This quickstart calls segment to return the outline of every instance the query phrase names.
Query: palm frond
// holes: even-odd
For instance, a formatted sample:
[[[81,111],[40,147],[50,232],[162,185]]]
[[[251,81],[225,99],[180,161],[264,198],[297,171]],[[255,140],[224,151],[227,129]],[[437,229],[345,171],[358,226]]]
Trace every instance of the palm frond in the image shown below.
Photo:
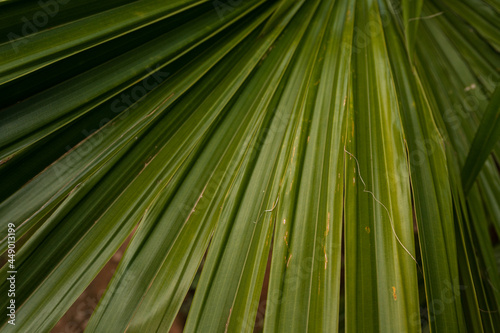
[[[483,332],[500,331],[500,280],[497,239],[500,234],[500,174],[498,170],[498,105],[500,73],[500,6],[496,0],[432,1],[359,0],[347,1],[199,0],[75,1],[65,4],[58,4],[52,17],[39,3],[27,1],[0,1],[0,180],[0,247],[7,259],[9,222],[16,226],[15,265],[3,260],[0,275],[16,270],[16,326],[10,325],[8,315],[1,318],[1,332],[49,332],[122,245],[133,235],[114,275],[88,323],[87,332],[169,331],[198,272],[196,290],[184,328],[185,332],[340,332]],[[0,284],[0,294],[7,295],[11,284],[4,278]],[[46,24],[34,19],[44,9]],[[0,305],[5,309],[11,300],[3,296]]]

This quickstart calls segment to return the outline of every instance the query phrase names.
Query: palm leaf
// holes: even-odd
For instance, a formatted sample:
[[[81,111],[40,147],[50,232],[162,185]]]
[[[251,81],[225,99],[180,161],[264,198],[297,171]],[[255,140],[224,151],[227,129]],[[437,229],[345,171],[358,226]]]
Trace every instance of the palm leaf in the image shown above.
[[[476,134],[471,144],[470,151],[464,164],[464,167],[462,171],[462,180],[465,186],[464,191],[468,192],[486,160],[497,143],[500,138],[500,85],[498,85],[482,118]]]
[[[500,233],[500,175],[498,171],[497,116],[500,72],[499,7],[497,0],[433,1],[360,0],[346,1],[200,0],[72,1],[30,32],[23,24],[47,6],[27,1],[0,1],[0,96],[0,173],[3,187],[0,196],[0,249],[9,260],[9,223],[16,224],[16,261],[2,261],[1,276],[16,270],[16,326],[2,316],[1,332],[49,332],[128,238],[133,235],[113,277],[87,325],[87,332],[132,332],[169,331],[196,279],[196,291],[183,329],[187,332],[338,332],[419,332],[423,331],[492,332],[500,330],[500,281],[497,238]],[[0,293],[7,295],[11,284],[3,278]],[[5,310],[11,300],[3,296],[0,304]]]

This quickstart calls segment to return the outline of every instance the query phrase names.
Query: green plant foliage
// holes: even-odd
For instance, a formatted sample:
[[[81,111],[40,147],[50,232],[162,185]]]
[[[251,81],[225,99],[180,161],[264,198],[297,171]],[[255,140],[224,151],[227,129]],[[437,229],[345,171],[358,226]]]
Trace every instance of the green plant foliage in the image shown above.
[[[15,297],[15,326],[8,314],[0,317],[0,332],[49,332],[129,237],[133,235],[114,275],[86,327],[87,332],[168,332],[196,278],[196,286],[184,329],[191,332],[500,332],[500,284],[498,238],[500,234],[500,107],[500,2],[496,0],[329,0],[194,0],[32,1],[0,0],[0,248],[5,259],[1,262],[0,307],[6,309]],[[8,261],[11,250],[13,228],[15,232],[15,261]],[[15,296],[10,296],[12,270],[15,275]],[[256,317],[263,316],[263,324],[256,325]]]

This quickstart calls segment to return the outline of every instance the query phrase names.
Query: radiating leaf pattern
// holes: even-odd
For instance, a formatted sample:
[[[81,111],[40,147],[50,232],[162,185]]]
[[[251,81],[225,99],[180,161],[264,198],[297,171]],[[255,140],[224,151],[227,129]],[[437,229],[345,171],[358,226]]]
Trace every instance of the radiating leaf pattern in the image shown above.
[[[8,259],[8,223],[16,224],[16,326],[9,324],[7,315],[2,318],[0,332],[49,332],[131,234],[130,242],[113,277],[87,325],[87,332],[168,332],[172,325],[195,278],[197,288],[183,329],[187,332],[495,332],[500,330],[500,276],[497,258],[500,229],[500,187],[498,129],[500,66],[500,5],[497,0],[348,0],[215,0],[137,0],[42,2],[0,0],[0,178],[0,247]],[[2,260],[0,292],[6,296],[11,284],[4,278],[13,269]],[[2,297],[0,304],[5,310],[10,299]]]

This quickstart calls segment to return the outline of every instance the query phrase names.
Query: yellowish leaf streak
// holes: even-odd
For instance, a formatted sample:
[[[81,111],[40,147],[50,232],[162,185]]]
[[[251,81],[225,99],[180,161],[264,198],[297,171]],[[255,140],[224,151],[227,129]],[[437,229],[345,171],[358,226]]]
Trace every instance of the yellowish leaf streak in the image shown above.
[[[325,271],[327,268],[328,259],[326,250],[325,246],[323,246],[325,261]]]
[[[225,327],[225,333],[228,331],[228,327],[232,311],[232,307],[231,306],[229,313],[229,314]]]
[[[328,212],[327,215],[327,222],[325,234],[325,238],[327,236],[329,232],[330,222],[330,212]]]

